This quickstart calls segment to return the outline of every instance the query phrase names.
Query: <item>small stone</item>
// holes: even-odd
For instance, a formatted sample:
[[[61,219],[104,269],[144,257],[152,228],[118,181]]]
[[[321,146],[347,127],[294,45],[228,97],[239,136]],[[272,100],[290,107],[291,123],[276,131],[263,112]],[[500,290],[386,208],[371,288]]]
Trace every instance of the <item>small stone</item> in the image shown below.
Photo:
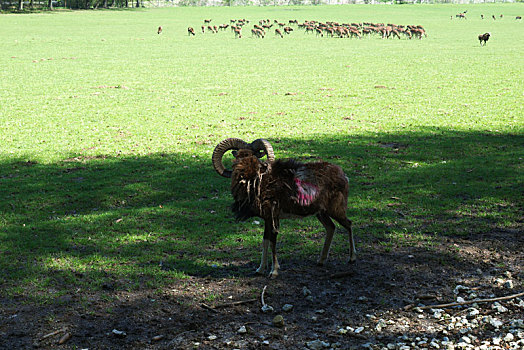
[[[368,300],[368,298],[364,296],[360,296],[359,298],[358,296],[358,301],[364,302]]]
[[[275,327],[284,327],[285,324],[284,319],[282,315],[277,315],[273,318],[272,323]]]
[[[511,333],[507,333],[505,337],[504,336],[504,341],[507,342],[512,342],[515,338],[513,334]]]
[[[343,328],[341,328],[336,332],[339,334],[343,335],[348,333],[348,330]]]
[[[432,341],[430,344],[431,347],[433,348],[440,349],[440,347],[438,343],[436,341]]]
[[[158,336],[154,336],[152,339],[153,342],[156,342],[162,340],[164,337],[164,335],[156,335]]]
[[[505,280],[501,278],[497,278],[495,281],[495,284],[499,285],[499,286],[504,284],[505,282]]]
[[[469,337],[465,336],[461,337],[463,338],[460,338],[459,342],[463,342],[469,344],[471,344],[471,339]]]
[[[362,332],[364,329],[364,327],[359,327],[355,329],[354,332],[355,333],[357,334]]]
[[[242,334],[246,334],[247,332],[247,330],[245,326],[241,326],[237,331],[237,333]]]
[[[459,333],[462,334],[467,334],[471,332],[471,328],[467,327],[468,328],[463,328],[459,330]]]
[[[269,345],[270,344],[269,340],[265,340],[261,343],[264,345]]]
[[[286,312],[288,312],[292,310],[293,309],[293,305],[289,304],[286,304],[282,306],[282,310]]]
[[[262,312],[265,313],[269,313],[274,311],[273,307],[269,305],[265,304],[261,307]]]
[[[378,332],[381,332],[383,328],[385,328],[387,325],[385,320],[381,319],[377,322],[377,324],[375,328]]]
[[[388,348],[386,349],[393,350],[396,348],[396,345],[393,343],[388,343],[386,347]]]
[[[476,316],[480,314],[479,310],[475,308],[469,308],[468,311],[469,311],[467,316],[470,318],[474,318]]]
[[[114,330],[113,328],[112,333],[114,336],[122,338],[126,336],[128,334],[124,331],[122,331],[115,329]]]
[[[321,340],[317,339],[306,343],[306,345],[309,349],[314,350],[319,350],[323,348],[327,348],[330,347],[330,344]]]
[[[308,295],[305,299],[310,302],[313,302],[314,300],[313,296],[312,295]]]
[[[512,328],[517,328],[524,329],[524,320],[520,319],[516,319],[518,320],[512,320],[510,324]]]
[[[496,337],[492,339],[492,343],[495,345],[499,345],[502,339],[500,337]]]
[[[462,285],[457,285],[454,290],[454,294],[458,294],[462,291],[466,291],[470,290],[470,288]]]
[[[465,302],[465,299],[461,297],[457,297],[456,301],[457,303],[461,303]]]
[[[504,323],[499,320],[495,318],[491,318],[489,321],[489,324],[495,328],[498,328],[502,326],[503,324]]]
[[[217,336],[215,335],[209,335],[207,339],[211,341],[218,339],[217,338]]]
[[[494,309],[498,312],[500,313],[504,313],[508,311],[508,309],[499,303],[497,302],[496,302],[492,305],[492,309]]]
[[[304,286],[302,290],[303,295],[306,297],[312,294],[310,290],[306,287]]]

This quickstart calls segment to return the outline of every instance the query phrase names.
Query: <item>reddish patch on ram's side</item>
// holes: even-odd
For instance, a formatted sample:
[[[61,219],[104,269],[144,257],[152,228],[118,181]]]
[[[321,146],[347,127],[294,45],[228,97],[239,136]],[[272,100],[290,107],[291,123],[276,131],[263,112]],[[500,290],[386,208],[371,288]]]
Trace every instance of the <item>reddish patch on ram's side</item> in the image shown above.
[[[299,204],[303,206],[308,206],[314,201],[317,196],[318,192],[318,186],[308,182],[302,180],[298,178],[295,178],[294,181],[297,187],[297,197],[296,199]]]

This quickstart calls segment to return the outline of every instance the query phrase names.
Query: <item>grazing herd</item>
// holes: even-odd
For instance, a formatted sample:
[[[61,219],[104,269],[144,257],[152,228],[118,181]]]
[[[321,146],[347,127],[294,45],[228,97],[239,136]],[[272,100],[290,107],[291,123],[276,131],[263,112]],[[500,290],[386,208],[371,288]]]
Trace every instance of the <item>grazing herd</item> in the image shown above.
[[[301,23],[295,19],[288,20],[287,23],[277,20],[263,19],[252,25],[249,30],[252,38],[265,38],[271,30],[275,36],[282,38],[292,33],[301,31],[305,34],[314,34],[318,37],[355,38],[360,39],[373,36],[385,39],[394,38],[421,39],[427,36],[426,30],[420,25],[402,25],[366,22],[354,23],[340,23],[332,21],[328,21],[322,22],[313,20],[305,21]],[[229,28],[236,38],[242,38],[244,28],[250,24],[250,21],[245,19],[231,19],[228,24],[212,25],[212,19],[204,19],[200,29],[202,34],[216,34],[220,31],[227,31]],[[485,46],[492,33],[487,32],[478,36],[481,46]],[[463,19],[467,19],[466,15],[468,11],[464,11],[455,15],[456,18]],[[187,27],[188,36],[195,36],[196,34],[194,27]],[[158,35],[162,33],[162,26],[159,26],[157,30]],[[515,20],[519,21],[523,18],[516,15]],[[503,20],[504,16],[501,13],[498,17]],[[494,21],[498,16],[492,15]],[[482,13],[480,16],[483,21],[484,17]]]
[[[467,19],[466,15],[467,11],[464,11],[460,13],[455,15],[455,18],[463,19]],[[496,21],[497,17],[496,15],[492,14],[492,19]],[[521,20],[522,18],[521,16],[517,16],[516,15],[515,20]],[[502,14],[498,15],[499,19],[503,19],[504,17],[504,15]],[[481,21],[482,20],[484,20],[484,14],[480,14]],[[450,17],[452,21],[453,17],[454,19],[453,15]]]
[[[286,23],[277,20],[263,19],[252,25],[250,31],[251,37],[256,38],[265,38],[270,31],[274,30],[274,35],[282,38],[296,31],[301,31],[305,34],[314,34],[321,37],[354,38],[358,38],[375,36],[385,39],[395,37],[399,39],[403,37],[410,39],[414,38],[421,39],[428,36],[425,30],[421,25],[402,25],[366,22],[356,23],[341,23],[330,21],[323,22],[317,21],[305,21],[301,23],[297,20],[290,20]],[[211,19],[205,19],[201,29],[202,34],[210,33],[215,34],[222,30],[230,29],[236,38],[242,38],[242,33],[244,28],[249,25],[250,21],[245,19],[231,19],[229,24],[211,25]],[[195,35],[195,31],[193,27],[188,27],[188,35]]]

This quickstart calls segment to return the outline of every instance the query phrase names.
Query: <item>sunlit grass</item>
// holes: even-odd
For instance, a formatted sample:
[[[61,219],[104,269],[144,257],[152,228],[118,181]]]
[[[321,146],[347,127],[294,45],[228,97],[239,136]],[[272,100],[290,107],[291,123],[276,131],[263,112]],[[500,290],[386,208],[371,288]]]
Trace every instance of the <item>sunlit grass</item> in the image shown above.
[[[467,237],[495,230],[522,230],[524,106],[522,23],[511,20],[524,9],[522,4],[469,5],[185,8],[138,11],[84,11],[50,14],[2,15],[0,51],[0,249],[0,281],[7,295],[29,295],[48,302],[54,296],[78,289],[110,290],[158,287],[188,276],[249,274],[258,262],[263,222],[235,222],[230,213],[229,181],[216,175],[210,163],[212,148],[226,136],[251,140],[261,137],[271,140],[278,158],[293,157],[306,161],[321,158],[341,165],[350,179],[349,209],[360,251],[377,244],[390,251],[399,246],[437,247],[445,235]],[[424,25],[429,37],[422,40],[340,39],[309,36],[298,30],[283,39],[270,34],[262,41],[248,36],[236,40],[230,31],[187,37],[187,26],[199,28],[203,18],[213,18],[213,23],[228,23],[230,18],[297,20],[313,19],[346,22],[372,21]],[[314,217],[299,221],[283,221],[279,240],[282,260],[315,260],[322,244],[323,228]],[[347,235],[337,233],[330,258],[344,261],[347,257]],[[505,13],[504,21],[480,21],[480,14]],[[476,35],[490,30],[493,36],[485,47],[479,47]],[[472,15],[468,21],[449,20],[450,15],[466,10]],[[162,36],[155,33],[159,24],[165,28]]]

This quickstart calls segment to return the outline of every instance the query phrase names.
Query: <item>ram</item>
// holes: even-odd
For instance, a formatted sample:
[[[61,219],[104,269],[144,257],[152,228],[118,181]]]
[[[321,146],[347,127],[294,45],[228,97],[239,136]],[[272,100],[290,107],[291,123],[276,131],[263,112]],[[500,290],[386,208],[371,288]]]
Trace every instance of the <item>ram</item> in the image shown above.
[[[218,174],[231,179],[231,190],[234,201],[232,209],[238,220],[246,220],[252,217],[261,217],[264,221],[263,247],[261,263],[256,272],[263,275],[266,271],[269,245],[272,252],[272,266],[269,276],[274,278],[278,275],[279,265],[276,252],[276,242],[281,219],[315,215],[326,229],[326,236],[318,263],[322,266],[328,256],[335,229],[332,218],[347,230],[350,247],[349,263],[356,261],[356,251],[352,231],[352,223],[346,215],[349,186],[347,177],[339,166],[325,162],[302,163],[292,159],[286,160],[275,160],[273,149],[270,143],[264,139],[258,139],[250,143],[237,138],[229,138],[222,141],[215,147],[212,157],[212,163]],[[226,169],[222,160],[225,153],[232,149],[234,158],[231,169]],[[263,156],[267,156],[267,161],[262,161]]]

